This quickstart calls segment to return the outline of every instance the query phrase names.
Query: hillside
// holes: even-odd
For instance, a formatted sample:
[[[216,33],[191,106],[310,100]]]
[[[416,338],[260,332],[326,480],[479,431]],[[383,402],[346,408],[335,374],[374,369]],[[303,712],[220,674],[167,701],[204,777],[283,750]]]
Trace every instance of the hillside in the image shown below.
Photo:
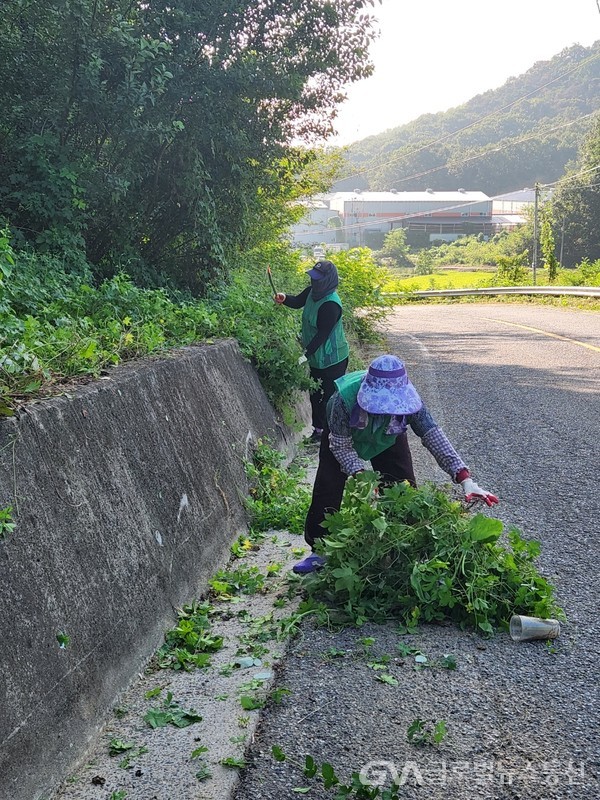
[[[461,186],[494,195],[533,185],[535,181],[550,182],[560,178],[568,162],[575,157],[580,143],[591,122],[590,114],[600,109],[600,40],[588,48],[576,45],[564,50],[549,61],[539,61],[523,75],[511,78],[501,87],[476,96],[465,104],[440,113],[423,115],[412,122],[358,142],[347,149],[348,170],[344,179],[336,184],[336,189],[368,188],[372,190],[396,189],[405,190],[439,189]]]

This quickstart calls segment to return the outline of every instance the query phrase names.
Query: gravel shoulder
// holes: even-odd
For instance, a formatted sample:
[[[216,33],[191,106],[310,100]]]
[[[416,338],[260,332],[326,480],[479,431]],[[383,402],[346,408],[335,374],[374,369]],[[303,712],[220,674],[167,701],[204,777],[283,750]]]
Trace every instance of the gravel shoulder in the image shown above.
[[[75,771],[54,796],[54,800],[221,800],[232,795],[240,773],[234,762],[243,763],[245,751],[253,739],[259,720],[260,708],[249,710],[242,707],[241,697],[251,698],[267,706],[278,698],[273,693],[276,669],[287,645],[287,636],[277,637],[277,623],[293,615],[298,599],[288,597],[286,574],[299,555],[291,550],[306,548],[300,536],[274,531],[269,533],[256,551],[249,551],[245,558],[231,561],[229,569],[255,567],[263,574],[276,569],[265,581],[265,590],[225,601],[213,600],[212,633],[223,637],[224,647],[212,655],[210,667],[187,672],[156,668],[154,659],[116,702],[114,715],[102,728],[84,763]],[[150,709],[169,710],[169,696],[182,710],[196,712],[202,719],[181,729],[172,724],[153,729],[144,718]],[[111,745],[116,742],[128,748],[111,755]],[[224,766],[222,762],[230,758],[233,766]],[[200,747],[207,750],[196,755]]]
[[[547,339],[517,326],[528,325],[600,345],[598,316],[507,305],[482,309],[465,304],[401,308],[389,319],[388,348],[406,359],[410,376],[440,424],[471,467],[477,481],[502,498],[495,516],[543,543],[538,567],[554,584],[568,618],[557,641],[516,644],[505,633],[488,640],[451,625],[421,626],[416,633],[403,636],[394,624],[330,631],[305,620],[292,642],[269,641],[260,665],[220,674],[223,667],[234,660],[248,623],[240,622],[241,605],[227,605],[215,626],[225,637],[225,648],[214,655],[212,668],[191,673],[158,672],[141,675],[118,702],[129,711],[106,725],[87,761],[53,800],[284,800],[304,795],[319,800],[332,800],[336,792],[302,773],[306,755],[330,764],[342,781],[362,770],[366,780],[395,777],[402,783],[401,797],[434,800],[596,800],[600,797],[599,622],[597,607],[599,497],[596,488],[600,410],[598,355],[559,338]],[[265,570],[269,562],[283,564],[270,592],[244,599],[244,608],[253,620],[271,614],[276,597],[286,593],[285,574],[295,559],[290,547],[302,546],[301,538],[278,532],[246,561]],[[150,729],[142,717],[170,691],[183,708],[194,708],[204,720],[185,729]],[[448,735],[438,744],[418,747],[407,741],[407,729],[417,717],[428,723],[444,720]],[[239,704],[244,685],[266,670],[270,675],[255,693],[265,698],[281,688],[279,704],[268,700],[263,710],[244,711]],[[415,438],[411,443],[418,481],[448,481]],[[149,748],[127,768],[107,752],[114,737]],[[240,771],[218,763],[225,758],[245,758],[248,767]],[[385,661],[392,683],[383,683],[376,665]],[[195,776],[203,763],[213,775],[202,782]],[[456,659],[455,671],[440,665],[448,653]],[[272,758],[274,745],[287,755],[282,763]],[[295,608],[293,600],[275,615],[288,616]],[[198,760],[190,754],[201,745],[209,748]],[[161,686],[161,695],[148,699],[145,693]],[[422,668],[414,657],[421,652],[429,664]]]

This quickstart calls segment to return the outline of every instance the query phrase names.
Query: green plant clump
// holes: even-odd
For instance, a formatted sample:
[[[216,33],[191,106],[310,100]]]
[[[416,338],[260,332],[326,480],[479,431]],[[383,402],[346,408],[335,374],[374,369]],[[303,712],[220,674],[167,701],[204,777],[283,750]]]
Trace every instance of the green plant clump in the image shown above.
[[[447,732],[447,726],[445,720],[441,720],[433,722],[428,722],[416,717],[407,728],[407,738],[408,742],[417,746],[428,745],[426,744],[436,745],[440,743],[446,738]]]
[[[259,531],[287,529],[291,533],[300,534],[303,530],[304,522],[310,502],[310,489],[300,482],[305,473],[292,465],[286,469],[281,466],[285,456],[264,441],[259,441],[251,462],[246,463],[246,472],[250,483],[249,496],[246,503],[251,518],[250,522],[253,529]]]
[[[378,486],[378,473],[366,472],[348,481],[341,510],[328,516],[323,524],[329,533],[318,543],[318,552],[327,558],[326,567],[304,580],[310,605],[316,605],[331,618],[360,625],[369,620],[380,622],[394,617],[410,627],[419,621],[432,622],[448,619],[490,635],[498,628],[506,629],[512,614],[527,614],[539,617],[564,616],[553,599],[553,586],[537,572],[534,561],[540,552],[539,542],[525,540],[514,527],[508,531],[508,548],[498,541],[504,528],[501,521],[481,514],[471,515],[457,502],[451,500],[445,492],[430,483],[416,490],[405,483],[374,491]]]
[[[223,637],[212,635],[210,618],[211,606],[206,602],[185,605],[178,611],[178,624],[165,634],[165,643],[159,650],[157,656],[158,666],[163,669],[183,670],[188,671],[197,668],[209,666],[211,654],[221,649],[223,642]]]
[[[4,508],[0,508],[0,541],[4,540],[6,537],[14,531],[17,524],[12,521],[12,506],[8,506]]]
[[[143,718],[152,729],[165,727],[169,724],[178,728],[184,728],[201,721],[203,717],[193,710],[195,709],[185,710],[173,699],[173,694],[169,691],[167,696],[160,706],[149,708]]]
[[[218,599],[228,599],[241,594],[252,595],[262,591],[264,587],[265,577],[255,565],[249,567],[240,567],[234,570],[219,570],[209,582],[209,586]]]

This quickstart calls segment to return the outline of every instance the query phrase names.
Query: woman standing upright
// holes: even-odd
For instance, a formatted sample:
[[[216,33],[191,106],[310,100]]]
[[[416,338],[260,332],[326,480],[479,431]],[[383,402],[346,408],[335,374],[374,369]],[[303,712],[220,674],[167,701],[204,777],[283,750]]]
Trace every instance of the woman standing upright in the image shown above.
[[[291,308],[303,308],[301,337],[304,353],[300,361],[308,360],[311,377],[319,384],[310,394],[313,431],[310,439],[319,441],[326,422],[326,404],[336,389],[334,381],[345,374],[348,364],[349,347],[344,333],[342,321],[342,304],[336,290],[339,280],[336,266],[330,260],[323,260],[316,263],[307,273],[312,283],[299,294],[294,296],[278,293],[274,297],[275,302]]]

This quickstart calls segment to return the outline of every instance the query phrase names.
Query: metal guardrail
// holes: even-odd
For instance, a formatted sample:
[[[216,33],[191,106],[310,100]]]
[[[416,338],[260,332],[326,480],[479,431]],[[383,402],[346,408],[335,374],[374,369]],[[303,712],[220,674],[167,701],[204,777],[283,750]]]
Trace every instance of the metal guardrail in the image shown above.
[[[430,290],[385,293],[388,297],[421,298],[498,295],[537,295],[560,296],[593,297],[600,298],[600,287],[586,287],[564,286],[549,287],[545,286],[513,286],[509,287],[489,287],[477,289],[452,289]]]

